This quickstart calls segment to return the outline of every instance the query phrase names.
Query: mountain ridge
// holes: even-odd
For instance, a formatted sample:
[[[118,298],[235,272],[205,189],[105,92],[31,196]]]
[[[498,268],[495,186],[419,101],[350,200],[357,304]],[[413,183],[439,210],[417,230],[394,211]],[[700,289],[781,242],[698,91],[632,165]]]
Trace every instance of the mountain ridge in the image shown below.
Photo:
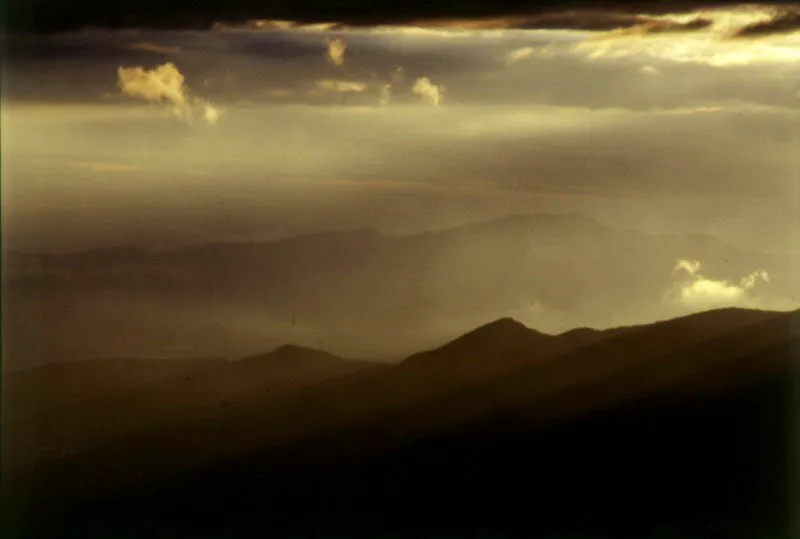
[[[541,358],[496,376],[436,393],[429,399],[364,415],[358,402],[347,399],[374,385],[375,377],[328,394],[311,388],[270,408],[255,408],[243,415],[228,415],[219,425],[190,435],[176,431],[169,443],[161,434],[151,439],[156,445],[142,447],[157,460],[135,464],[149,481],[157,481],[161,468],[172,470],[165,482],[155,482],[144,498],[131,498],[139,508],[148,505],[148,496],[168,496],[154,492],[184,492],[178,477],[213,492],[238,491],[236,484],[260,500],[272,491],[288,510],[301,511],[287,500],[317,499],[301,487],[309,477],[331,488],[353,474],[352,481],[364,481],[364,494],[374,491],[384,478],[391,484],[413,478],[414,485],[432,474],[430,488],[443,488],[436,469],[452,469],[453,479],[466,471],[453,464],[471,456],[462,465],[488,469],[524,466],[545,470],[552,466],[569,475],[570,460],[558,460],[562,454],[591,459],[593,451],[605,451],[604,431],[592,426],[597,413],[628,422],[618,405],[643,418],[634,431],[615,427],[607,433],[614,436],[608,454],[637,445],[636,439],[658,432],[661,422],[646,428],[649,413],[656,421],[675,406],[687,408],[668,424],[677,426],[699,414],[732,425],[744,424],[746,414],[757,413],[759,400],[748,406],[750,387],[760,388],[775,376],[783,376],[800,344],[800,310],[784,313],[739,309],[720,309],[647,325],[611,329],[611,336],[548,358]],[[102,447],[98,452],[59,461],[63,471],[49,477],[79,499],[81,495],[69,486],[70,481],[84,482],[87,471],[131,453],[132,445]],[[653,436],[651,452],[685,451],[677,439]],[[174,467],[186,459],[182,447],[198,460],[187,475],[173,475]],[[615,465],[621,470],[631,468],[624,482],[640,476],[634,456]],[[718,395],[735,403],[731,418],[719,416],[732,405],[707,407]],[[581,432],[579,446],[554,441],[576,428]],[[218,447],[204,456],[197,441],[213,436]],[[718,432],[717,425],[694,422],[690,433]],[[120,476],[97,477],[94,488],[100,488],[104,480],[125,484],[123,468]],[[603,459],[598,460],[595,468],[577,467],[600,481]],[[543,447],[550,447],[539,460],[525,463],[526,451],[541,452]],[[383,394],[387,386],[366,394],[366,403]],[[480,499],[507,498],[493,488]],[[294,497],[284,498],[285,489],[297,484]],[[669,460],[653,459],[653,466],[664,466]],[[285,436],[300,421],[308,424]],[[460,486],[450,493],[461,500]],[[500,322],[519,328],[512,319]],[[592,483],[591,489],[600,489],[604,483]],[[235,439],[240,445],[224,450]],[[392,480],[384,475],[392,465]],[[759,439],[750,437],[747,444],[756,444]],[[703,468],[690,468],[702,476]]]
[[[691,281],[673,270],[680,259],[701,262],[700,276],[735,289],[746,275],[763,268],[771,278],[722,301],[790,306],[800,295],[793,268],[800,259],[741,251],[717,241],[705,242],[679,235],[661,236],[614,229],[583,217],[533,214],[488,221],[444,232],[392,237],[371,232],[318,238],[310,241],[220,246],[207,250],[175,251],[115,262],[53,258],[6,260],[8,323],[7,357],[15,364],[38,364],[55,357],[161,355],[165,349],[195,350],[191,354],[242,358],[302,337],[304,344],[350,357],[403,357],[430,348],[487,321],[511,314],[550,335],[580,326],[596,326],[605,321],[653,320],[693,308],[674,292]],[[352,339],[352,328],[359,328],[360,338]],[[44,343],[39,337],[44,330],[51,336]],[[601,232],[585,232],[585,223]]]
[[[187,253],[218,248],[261,248],[284,245],[288,243],[325,240],[330,239],[365,239],[410,240],[469,231],[482,232],[498,226],[542,225],[567,224],[593,228],[632,232],[638,232],[632,229],[622,228],[606,224],[584,213],[576,212],[556,213],[538,212],[536,213],[514,213],[485,220],[469,222],[429,231],[395,235],[386,233],[374,228],[357,228],[338,230],[325,230],[295,234],[265,241],[217,241],[163,250],[152,250],[136,245],[116,245],[74,250],[61,253],[53,253],[33,251],[9,251],[6,256],[64,258],[98,255],[160,255],[180,253]],[[704,241],[711,240],[734,247],[725,241],[705,233],[649,233],[639,232],[647,235],[671,237],[676,236],[692,237]]]

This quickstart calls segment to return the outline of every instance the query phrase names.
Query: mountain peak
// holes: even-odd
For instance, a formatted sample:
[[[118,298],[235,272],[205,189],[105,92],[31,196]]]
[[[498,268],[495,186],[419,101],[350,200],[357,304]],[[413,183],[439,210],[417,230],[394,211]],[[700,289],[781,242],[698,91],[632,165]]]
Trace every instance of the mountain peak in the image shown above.
[[[253,363],[265,360],[268,361],[278,360],[301,361],[310,359],[317,360],[343,361],[344,359],[324,351],[291,343],[287,343],[276,348],[270,352],[246,357],[240,361]]]
[[[332,354],[312,348],[291,343],[287,343],[278,347],[268,354],[269,356],[276,357],[295,357],[299,355],[321,355],[332,356]]]
[[[510,355],[526,355],[553,337],[529,328],[520,322],[510,317],[504,317],[483,325],[436,349],[413,355],[406,359],[404,363],[409,364],[424,364],[430,362],[460,363],[468,358],[478,358],[482,361],[491,361]]]
[[[523,328],[527,330],[531,330],[527,326],[512,317],[502,317],[477,328],[477,330],[488,328]]]

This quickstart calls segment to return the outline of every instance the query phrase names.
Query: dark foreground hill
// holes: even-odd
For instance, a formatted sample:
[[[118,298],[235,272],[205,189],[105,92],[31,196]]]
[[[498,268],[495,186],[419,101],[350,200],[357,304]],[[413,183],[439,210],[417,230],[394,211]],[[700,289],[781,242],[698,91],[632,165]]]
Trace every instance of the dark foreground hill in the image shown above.
[[[7,475],[62,454],[78,454],[102,444],[120,440],[127,445],[129,440],[153,431],[169,431],[180,425],[209,423],[225,417],[229,409],[248,403],[268,401],[274,397],[330,379],[387,368],[383,365],[341,358],[325,352],[293,345],[285,345],[269,353],[234,361],[221,359],[203,360],[156,360],[112,359],[54,364],[8,375],[4,387],[4,446],[3,463]]]
[[[250,451],[232,452],[225,461],[207,462],[94,495],[87,489],[80,498],[65,495],[65,485],[161,457],[157,451],[148,456],[131,445],[126,451],[108,447],[83,459],[66,459],[49,471],[19,535],[33,537],[227,537],[304,536],[333,537],[505,536],[514,532],[529,537],[793,537],[797,478],[796,398],[800,355],[800,312],[783,314],[725,310],[634,328],[520,366],[469,387],[454,388],[404,409],[385,410],[352,425],[306,432],[306,436]]]

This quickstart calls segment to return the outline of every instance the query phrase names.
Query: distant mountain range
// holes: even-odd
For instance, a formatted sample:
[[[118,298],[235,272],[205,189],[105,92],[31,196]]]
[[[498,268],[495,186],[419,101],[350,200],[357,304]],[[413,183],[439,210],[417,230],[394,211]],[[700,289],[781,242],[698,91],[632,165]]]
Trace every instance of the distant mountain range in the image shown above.
[[[800,311],[785,313],[725,308],[650,324],[599,331],[583,328],[549,336],[506,317],[486,324],[438,348],[412,355],[393,367],[347,360],[319,351],[291,345],[237,362],[200,361],[192,372],[148,362],[135,366],[111,362],[141,380],[138,368],[160,373],[143,386],[133,382],[113,395],[101,392],[68,406],[42,400],[37,413],[51,422],[28,436],[65,451],[45,452],[15,470],[6,450],[8,496],[23,503],[39,537],[60,537],[59,529],[81,530],[85,520],[115,531],[150,533],[247,524],[270,533],[320,523],[350,527],[366,514],[387,526],[404,514],[404,524],[420,527],[425,514],[444,526],[467,522],[574,531],[570,511],[601,524],[653,526],[663,513],[647,503],[668,503],[676,518],[664,517],[669,525],[722,524],[718,512],[735,507],[746,526],[771,526],[786,522],[787,484],[791,429],[789,400],[795,387],[800,348]],[[21,385],[47,383],[46,372],[84,372],[90,388],[98,387],[98,367],[80,361],[67,366],[50,366],[11,376]],[[680,480],[696,486],[699,492],[669,500],[663,484],[675,489]],[[443,497],[470,509],[465,515],[444,506],[440,514],[431,516],[431,505]],[[615,503],[629,504],[639,516],[615,513]],[[537,503],[524,510],[515,488]],[[550,500],[536,494],[537,482],[554,496]],[[517,487],[500,487],[500,477],[513,478]],[[479,507],[494,519],[481,520]],[[150,515],[140,522],[133,515]]]
[[[759,282],[755,292],[765,309],[778,302],[790,303],[800,298],[800,287],[795,270],[800,258],[743,251],[711,237],[699,235],[653,235],[610,228],[583,215],[521,215],[435,232],[395,238],[369,230],[321,233],[265,243],[216,244],[164,252],[149,252],[134,248],[105,249],[62,255],[10,253],[6,258],[6,368],[68,360],[127,355],[171,357],[209,355],[240,358],[288,341],[362,358],[400,358],[416,350],[438,346],[488,319],[513,317],[553,334],[578,326],[606,327],[663,319],[691,311],[693,307],[663,300],[681,277],[673,271],[678,259],[701,261],[703,276],[736,284],[757,268],[769,271],[770,282]]]

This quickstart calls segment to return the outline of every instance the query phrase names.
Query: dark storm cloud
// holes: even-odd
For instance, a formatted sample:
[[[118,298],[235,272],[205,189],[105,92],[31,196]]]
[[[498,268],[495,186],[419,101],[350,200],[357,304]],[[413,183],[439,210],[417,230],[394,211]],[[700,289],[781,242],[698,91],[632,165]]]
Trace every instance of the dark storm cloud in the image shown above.
[[[652,19],[644,18],[639,23],[626,27],[619,27],[614,33],[614,35],[635,34],[657,34],[676,33],[696,31],[706,29],[713,25],[713,21],[708,18],[699,17],[686,22],[660,19]]]
[[[295,61],[299,59],[318,58],[323,58],[327,45],[319,36],[315,36],[310,39],[303,36],[299,36],[281,32],[273,33],[239,32],[226,35],[224,39],[231,52],[238,52],[266,59],[277,59],[289,61]]]
[[[636,29],[641,33],[657,33],[680,32],[699,30],[709,27],[712,23],[711,19],[698,18],[685,22],[674,21],[655,18],[649,15],[611,10],[583,10],[559,11],[555,8],[552,12],[526,16],[516,16],[470,20],[418,21],[422,26],[480,29],[503,28],[508,29],[606,31],[632,29]]]
[[[777,34],[789,33],[800,30],[800,8],[788,6],[784,6],[777,10],[773,18],[766,21],[754,23],[746,26],[735,33],[735,37],[756,37]]]
[[[626,13],[599,11],[592,10],[590,11],[574,11],[550,13],[532,17],[514,27],[525,29],[562,29],[593,30],[602,31],[634,26],[642,23],[646,20],[638,15]]]
[[[120,102],[115,73],[120,66],[139,66],[150,70],[170,60],[186,77],[186,84],[196,93],[221,104],[284,102],[341,105],[341,98],[317,91],[321,80],[331,79],[367,86],[355,99],[348,98],[348,105],[376,106],[397,67],[406,75],[392,87],[393,102],[417,101],[411,90],[417,79],[425,77],[447,89],[447,104],[577,106],[595,108],[620,107],[639,110],[655,108],[696,106],[717,101],[736,101],[786,107],[797,106],[797,87],[785,73],[797,55],[788,48],[751,48],[743,40],[704,41],[706,30],[698,30],[700,40],[683,42],[683,34],[660,36],[652,43],[636,34],[699,24],[692,21],[682,23],[660,20],[658,24],[599,34],[545,30],[500,30],[463,32],[432,28],[419,30],[402,28],[289,30],[221,29],[214,31],[93,31],[37,37],[9,37],[30,54],[10,57],[4,79],[4,97],[9,101],[45,101]],[[351,55],[343,67],[332,65],[325,56],[329,39],[343,38]],[[724,65],[727,60],[735,64],[725,69],[709,69],[709,65]],[[513,64],[507,61],[510,54],[523,53]],[[672,58],[676,50],[686,57]]]
[[[217,21],[244,22],[253,19],[288,19],[315,22],[345,22],[351,24],[371,24],[400,23],[421,19],[439,17],[479,18],[489,16],[526,15],[533,16],[558,12],[584,12],[592,10],[638,14],[655,14],[667,12],[687,12],[699,8],[738,4],[727,0],[702,0],[674,2],[608,0],[602,3],[585,0],[562,0],[558,2],[511,0],[466,0],[461,2],[416,0],[390,6],[369,0],[275,0],[267,3],[262,0],[230,0],[223,2],[215,0],[119,0],[112,2],[101,0],[9,0],[7,4],[7,28],[12,31],[29,31],[48,32],[74,29],[90,26],[102,27],[209,28]],[[563,20],[564,28],[576,28],[607,29],[614,23],[612,15],[604,20],[578,17]],[[792,3],[780,0],[769,4]],[[618,15],[622,23],[625,15]]]

